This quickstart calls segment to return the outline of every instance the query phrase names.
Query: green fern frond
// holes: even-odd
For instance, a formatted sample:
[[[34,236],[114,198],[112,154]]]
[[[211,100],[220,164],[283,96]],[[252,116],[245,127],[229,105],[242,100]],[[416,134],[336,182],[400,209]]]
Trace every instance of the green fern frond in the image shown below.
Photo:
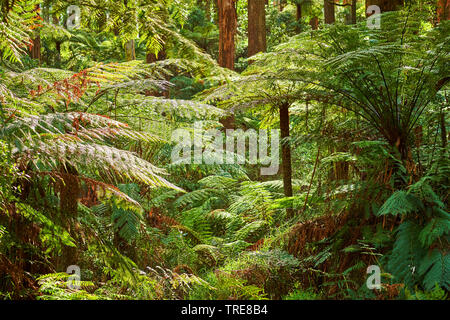
[[[404,191],[396,191],[389,197],[376,214],[376,215],[380,216],[389,214],[394,215],[399,215],[406,214],[419,211],[424,209],[423,203],[415,196]]]
[[[450,291],[450,254],[442,252],[438,249],[434,249],[431,253],[427,253],[421,262],[420,269],[419,267],[418,272],[422,277],[424,275],[423,282],[425,289],[430,291],[437,285]]]

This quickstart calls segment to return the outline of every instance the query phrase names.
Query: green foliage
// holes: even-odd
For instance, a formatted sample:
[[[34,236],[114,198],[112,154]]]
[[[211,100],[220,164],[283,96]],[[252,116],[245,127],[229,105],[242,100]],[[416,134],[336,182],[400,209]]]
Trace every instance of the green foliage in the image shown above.
[[[357,24],[348,24],[349,9],[336,5],[336,24],[319,24],[318,30],[311,30],[309,19],[322,17],[323,1],[296,1],[283,4],[282,11],[270,1],[265,7],[267,50],[248,59],[248,2],[236,2],[237,21],[235,71],[218,67],[219,30],[213,2],[196,3],[190,0],[72,1],[82,9],[79,29],[68,29],[67,1],[1,1],[0,6],[0,250],[0,297],[8,299],[276,299],[297,300],[320,299],[448,299],[450,280],[448,191],[450,166],[448,137],[449,21],[433,25],[436,8],[424,3],[381,14],[381,28],[368,29],[363,2],[357,3]],[[283,128],[279,110],[288,106],[289,136],[283,138],[281,171],[272,176],[261,175],[262,158],[258,164],[172,164],[173,130],[183,128],[196,135],[196,122],[201,121],[204,129],[273,129]],[[382,290],[370,290],[366,285],[366,267],[377,264],[382,272]],[[73,263],[81,267],[82,279],[80,290],[67,287],[68,274],[60,273]],[[212,141],[202,138],[201,150],[208,150]],[[284,189],[290,179],[292,184],[292,197]],[[303,17],[296,21],[296,5]],[[134,49],[137,59],[128,61]],[[292,161],[286,162],[288,148]]]

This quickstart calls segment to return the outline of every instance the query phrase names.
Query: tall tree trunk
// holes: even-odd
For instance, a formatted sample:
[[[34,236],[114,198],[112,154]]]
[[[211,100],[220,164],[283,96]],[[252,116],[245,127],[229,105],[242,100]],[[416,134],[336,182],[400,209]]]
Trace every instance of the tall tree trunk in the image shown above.
[[[129,40],[125,45],[125,57],[127,61],[135,60],[136,59],[135,48],[135,41],[133,40]]]
[[[297,21],[301,19],[302,17],[302,4],[298,4],[297,2],[296,7],[296,19]]]
[[[248,0],[248,57],[250,57],[257,53],[266,51],[266,30],[265,7],[265,0]]]
[[[438,22],[450,19],[450,0],[438,0],[437,9],[437,18]]]
[[[282,153],[282,169],[283,179],[284,193],[285,197],[290,197],[293,195],[292,186],[292,175],[291,156],[290,143],[282,143],[281,149]],[[280,107],[280,129],[281,137],[282,141],[290,136],[289,127],[289,103],[283,103]],[[287,208],[287,214],[289,218],[293,216],[294,212],[292,208]]]
[[[219,53],[218,62],[220,66],[233,70],[234,70],[235,50],[235,37],[237,26],[237,15],[234,0],[217,0],[219,27]],[[233,114],[221,120],[225,128],[230,129],[235,127],[235,118]]]
[[[220,66],[234,70],[235,50],[235,36],[237,25],[237,17],[235,5],[235,0],[218,0],[219,31],[219,56],[218,61]]]
[[[298,24],[296,32],[297,31],[298,33],[301,32],[301,27],[300,25],[302,17],[302,5],[297,3],[296,6],[296,20]]]
[[[41,56],[41,46],[40,29],[37,29],[35,33],[36,35],[37,36],[33,39],[32,40],[33,45],[30,51],[30,57],[39,61],[39,65],[40,65],[42,61]],[[34,10],[36,11],[38,16],[39,16],[38,12],[39,12],[40,7],[39,3],[38,5],[36,5]]]
[[[335,11],[334,0],[324,0],[324,20],[326,24],[333,24],[335,21]]]
[[[404,4],[404,0],[366,0],[366,11],[367,13],[367,8],[371,5],[376,5],[381,8],[381,13],[390,11],[394,11],[396,10]],[[370,14],[365,13],[369,16],[372,14]]]
[[[357,6],[357,0],[352,0],[351,15],[351,24],[356,24],[357,22],[356,16],[357,12],[356,14]]]
[[[56,40],[55,41],[56,54],[55,59],[55,64],[59,69],[61,66],[61,47],[62,41]],[[59,24],[59,20],[57,17],[53,17],[53,24],[57,25]]]

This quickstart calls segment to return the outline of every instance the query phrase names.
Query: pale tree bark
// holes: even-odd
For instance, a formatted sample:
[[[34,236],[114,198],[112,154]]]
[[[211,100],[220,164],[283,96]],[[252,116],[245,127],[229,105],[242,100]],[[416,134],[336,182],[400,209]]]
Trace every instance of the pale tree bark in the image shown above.
[[[235,37],[237,26],[237,17],[235,5],[235,0],[218,0],[219,33],[219,56],[218,61],[220,66],[234,70],[235,50]]]
[[[266,51],[266,29],[265,8],[265,4],[266,0],[248,0],[248,57],[250,57],[257,53]]]
[[[127,61],[135,60],[136,59],[135,48],[135,41],[133,40],[129,40],[125,45],[125,57]]]

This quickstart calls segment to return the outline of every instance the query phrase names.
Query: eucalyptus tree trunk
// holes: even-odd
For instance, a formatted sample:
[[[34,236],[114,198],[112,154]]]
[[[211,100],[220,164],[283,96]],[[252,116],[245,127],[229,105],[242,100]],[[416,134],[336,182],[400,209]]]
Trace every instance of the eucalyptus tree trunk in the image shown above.
[[[266,0],[248,0],[248,57],[250,57],[257,53],[266,51],[266,29],[265,8],[265,4]]]
[[[283,143],[285,139],[290,137],[289,126],[289,103],[285,102],[280,107],[280,130],[282,142],[281,148],[282,156],[282,169],[283,179],[284,193],[285,197],[292,197],[293,193],[292,186],[292,171],[291,156],[290,143]],[[293,217],[294,213],[292,208],[287,208],[287,214],[289,218]]]
[[[335,11],[334,0],[324,0],[324,20],[326,24],[331,24],[335,23]]]
[[[235,5],[235,0],[218,0],[219,33],[219,56],[218,61],[220,66],[234,70],[235,50],[235,37],[237,26],[237,17]]]

